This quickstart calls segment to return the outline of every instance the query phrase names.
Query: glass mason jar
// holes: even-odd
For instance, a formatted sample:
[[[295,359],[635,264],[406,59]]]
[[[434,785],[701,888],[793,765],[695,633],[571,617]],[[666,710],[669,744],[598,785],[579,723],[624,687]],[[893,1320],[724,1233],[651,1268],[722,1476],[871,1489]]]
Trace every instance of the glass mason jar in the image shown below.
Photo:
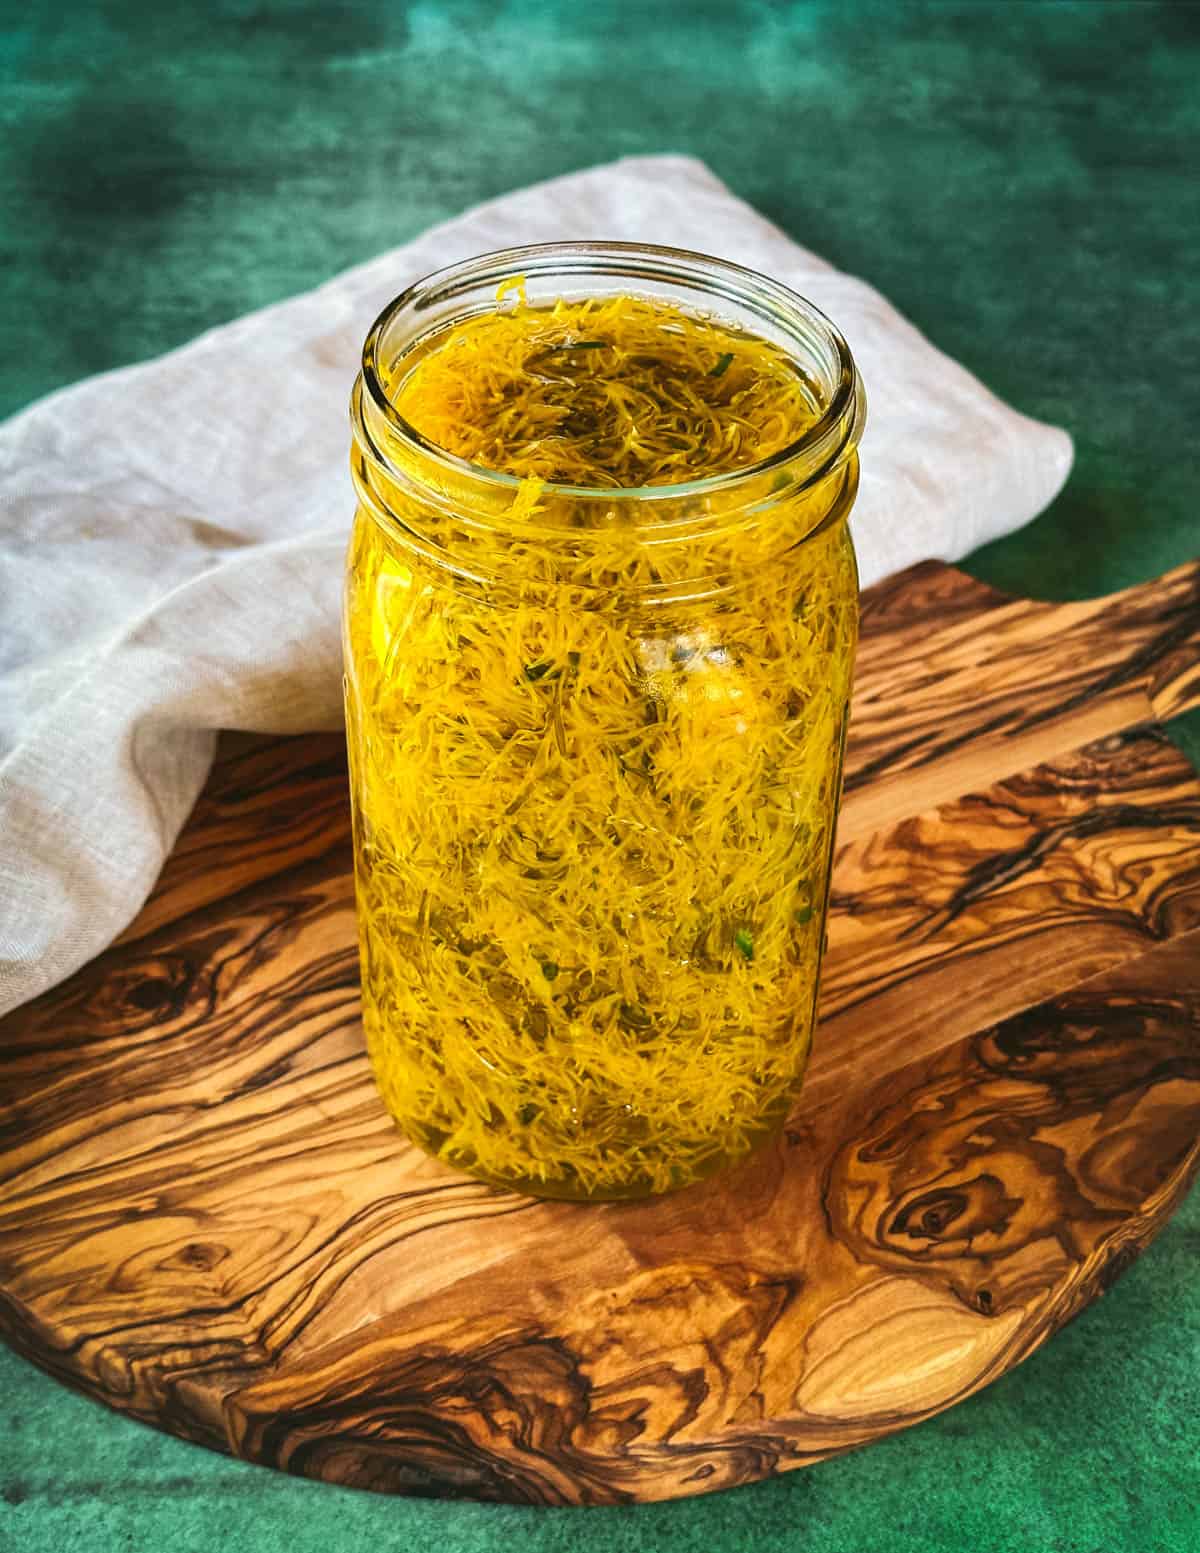
[[[411,1139],[455,1168],[534,1195],[580,1199],[633,1197],[682,1187],[743,1156],[782,1125],[803,1076],[812,1037],[857,624],[857,575],[847,519],[856,491],[865,399],[849,349],[829,320],[788,289],[741,267],[683,251],[615,243],[565,243],[494,253],[429,276],[388,305],[369,333],[352,399],[353,469],[359,504],[349,551],[344,623],[347,713],[366,1040],[384,1102]],[[497,287],[521,274],[530,304],[628,294],[665,301],[783,346],[811,391],[819,419],[797,440],[761,463],[685,483],[632,489],[545,486],[531,504],[519,479],[469,464],[431,444],[398,414],[389,393],[400,363],[446,326],[497,308]]]

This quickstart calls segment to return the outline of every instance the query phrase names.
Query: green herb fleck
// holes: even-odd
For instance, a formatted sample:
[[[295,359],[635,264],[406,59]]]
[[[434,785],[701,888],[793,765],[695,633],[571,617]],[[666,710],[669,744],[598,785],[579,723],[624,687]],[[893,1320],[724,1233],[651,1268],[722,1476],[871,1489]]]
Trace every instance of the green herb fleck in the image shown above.
[[[722,377],[729,367],[733,360],[733,352],[726,352],[721,355],[716,364],[710,371],[708,375],[711,377],[718,378]]]
[[[745,928],[739,928],[734,935],[734,945],[747,961],[752,961],[754,957],[754,944],[751,932]]]
[[[559,968],[557,964],[551,961],[542,962],[541,969],[544,978],[548,981],[554,981],[557,977],[559,973]]]
[[[528,681],[537,682],[553,672],[553,665],[549,662],[544,660],[527,664],[524,669],[524,676]]]
[[[530,1103],[526,1103],[520,1107],[517,1114],[518,1120],[522,1125],[528,1125],[536,1118],[539,1113],[539,1107]]]
[[[804,925],[811,921],[813,914],[813,908],[811,903],[807,903],[794,911],[794,918],[797,924]]]

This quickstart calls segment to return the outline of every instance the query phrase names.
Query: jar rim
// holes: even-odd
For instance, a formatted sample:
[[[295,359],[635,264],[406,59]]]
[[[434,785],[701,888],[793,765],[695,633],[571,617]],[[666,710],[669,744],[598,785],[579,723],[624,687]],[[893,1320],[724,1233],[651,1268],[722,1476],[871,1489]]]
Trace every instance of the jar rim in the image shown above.
[[[387,394],[379,368],[381,346],[389,326],[406,313],[420,311],[477,286],[533,274],[583,275],[600,273],[646,279],[689,282],[716,296],[736,301],[785,328],[801,324],[818,333],[836,361],[835,381],[818,418],[790,443],[754,463],[684,482],[634,486],[580,486],[544,480],[540,487],[547,496],[638,504],[703,497],[737,488],[802,460],[823,473],[856,445],[863,420],[861,379],[847,342],[835,324],[806,297],[758,271],[706,253],[668,246],[622,241],[579,240],[524,245],[489,251],[427,273],[391,300],[376,317],[364,341],[359,382],[373,406],[402,444],[441,466],[459,480],[474,480],[487,489],[517,491],[529,478],[471,462],[432,442],[401,414]]]

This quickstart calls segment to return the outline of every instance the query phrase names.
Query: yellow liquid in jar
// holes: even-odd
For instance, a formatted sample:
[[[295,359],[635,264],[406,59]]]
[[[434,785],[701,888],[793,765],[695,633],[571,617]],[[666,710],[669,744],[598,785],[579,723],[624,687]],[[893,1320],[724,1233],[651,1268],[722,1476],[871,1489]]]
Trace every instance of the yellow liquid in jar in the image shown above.
[[[857,619],[853,554],[841,520],[742,576],[719,602],[675,603],[657,619],[614,608],[559,608],[458,588],[361,511],[352,542],[346,613],[348,703],[366,1039],[385,1103],[411,1138],[459,1169],[548,1197],[622,1197],[679,1188],[742,1156],[782,1122],[804,1070],[814,1014],[829,859]],[[744,467],[792,443],[821,413],[812,388],[773,344],[662,303],[621,298],[483,314],[423,343],[388,386],[395,405],[426,439],[472,462],[525,477],[513,510],[535,515],[543,481],[587,487],[674,484]],[[655,576],[652,552],[619,529],[603,553],[606,571],[631,588]],[[504,564],[538,575],[537,540],[518,522]],[[697,541],[690,561],[702,576],[727,538]]]

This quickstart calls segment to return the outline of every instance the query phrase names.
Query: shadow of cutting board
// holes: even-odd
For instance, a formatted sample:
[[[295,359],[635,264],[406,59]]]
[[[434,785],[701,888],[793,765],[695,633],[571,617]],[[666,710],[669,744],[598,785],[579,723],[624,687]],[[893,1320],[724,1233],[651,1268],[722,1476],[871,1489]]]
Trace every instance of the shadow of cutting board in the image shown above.
[[[593,1207],[529,1201],[450,1173],[394,1132],[372,1088],[359,1027],[347,792],[341,739],[230,740],[151,901],[117,946],[0,1026],[0,1331],[37,1364],[117,1408],[184,1437],[289,1471],[374,1489],[547,1503],[666,1499],[745,1482],[874,1440],[951,1405],[1009,1369],[1088,1303],[1138,1254],[1181,1197],[1200,1159],[1200,780],[1158,724],[1200,701],[1200,562],[1110,599],[1059,607],[1008,600],[935,563],[914,569],[867,593],[818,1042],[807,1086],[783,1136],[735,1173],[668,1199]]]

